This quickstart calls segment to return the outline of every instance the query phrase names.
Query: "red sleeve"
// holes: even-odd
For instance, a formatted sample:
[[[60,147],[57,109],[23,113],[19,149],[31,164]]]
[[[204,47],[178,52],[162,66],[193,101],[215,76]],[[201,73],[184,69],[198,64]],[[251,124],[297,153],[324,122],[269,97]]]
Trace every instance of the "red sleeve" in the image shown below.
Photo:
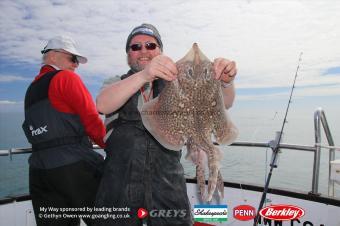
[[[66,71],[66,70],[58,73],[52,80],[50,84],[49,91],[48,95],[52,105],[55,108],[59,111],[67,113],[76,114],[80,116],[80,119],[85,129],[86,134],[97,144],[104,149],[105,145],[103,139],[105,135],[105,128],[103,123],[100,118],[91,95],[78,75],[71,71]]]

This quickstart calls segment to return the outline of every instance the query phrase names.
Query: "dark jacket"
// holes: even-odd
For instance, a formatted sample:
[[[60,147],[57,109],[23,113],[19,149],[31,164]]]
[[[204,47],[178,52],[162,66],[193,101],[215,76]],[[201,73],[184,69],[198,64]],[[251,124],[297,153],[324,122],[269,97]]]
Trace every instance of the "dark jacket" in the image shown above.
[[[58,167],[84,160],[93,164],[94,165],[102,161],[102,157],[97,153],[92,150],[92,146],[78,115],[57,111],[51,104],[48,98],[49,85],[53,78],[59,71],[53,71],[45,74],[41,78],[30,85],[26,93],[25,100],[25,120],[22,127],[28,140],[32,145],[32,154],[30,157],[29,162],[30,166],[34,168],[49,169]]]
[[[118,110],[119,116],[111,125],[113,131],[107,141],[105,168],[103,178],[97,196],[96,206],[100,207],[104,206],[129,207],[136,212],[141,206],[152,213],[161,210],[170,211],[177,210],[181,210],[183,214],[179,216],[161,217],[157,217],[156,214],[150,214],[147,220],[149,225],[159,226],[164,225],[192,225],[191,214],[189,201],[187,196],[186,183],[183,168],[180,162],[181,152],[169,150],[160,145],[144,127],[142,123],[140,114],[137,108],[138,100],[140,92],[137,92]],[[134,212],[134,216],[128,220],[118,222],[113,220],[110,224],[107,220],[99,225],[141,225],[141,220],[139,220]],[[153,83],[154,91],[154,97],[158,95],[163,86],[161,79]],[[133,73],[131,71],[120,78],[124,79]]]

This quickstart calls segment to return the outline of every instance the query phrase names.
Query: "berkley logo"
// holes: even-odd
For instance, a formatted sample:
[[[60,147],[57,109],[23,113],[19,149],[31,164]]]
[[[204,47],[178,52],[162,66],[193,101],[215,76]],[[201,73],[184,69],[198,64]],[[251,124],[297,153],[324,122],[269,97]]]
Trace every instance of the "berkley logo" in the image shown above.
[[[305,214],[305,211],[301,208],[296,206],[290,205],[285,205],[281,204],[279,205],[272,205],[261,209],[259,213],[262,217],[272,220],[281,220],[279,221],[292,220],[297,219],[301,217]]]
[[[255,218],[256,214],[255,208],[253,206],[247,205],[238,205],[240,206],[236,206],[233,210],[233,215],[235,219],[242,221],[247,221]]]

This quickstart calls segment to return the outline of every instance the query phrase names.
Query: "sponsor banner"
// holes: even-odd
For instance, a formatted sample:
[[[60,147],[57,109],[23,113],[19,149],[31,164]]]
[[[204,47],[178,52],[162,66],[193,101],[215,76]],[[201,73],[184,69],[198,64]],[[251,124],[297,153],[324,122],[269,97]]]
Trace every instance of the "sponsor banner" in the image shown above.
[[[267,219],[274,220],[278,220],[282,221],[293,220],[301,218],[305,213],[305,211],[301,208],[297,206],[291,205],[280,204],[278,205],[273,205],[262,208],[259,213],[261,216]]]
[[[227,205],[194,205],[194,220],[200,222],[223,222],[227,221],[228,217],[228,209]]]

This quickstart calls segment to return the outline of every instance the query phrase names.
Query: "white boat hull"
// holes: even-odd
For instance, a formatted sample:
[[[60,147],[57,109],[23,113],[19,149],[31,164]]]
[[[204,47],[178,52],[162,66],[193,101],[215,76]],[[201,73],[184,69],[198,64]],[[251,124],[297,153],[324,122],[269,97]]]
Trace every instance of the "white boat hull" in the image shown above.
[[[336,226],[340,226],[340,202],[336,201],[338,206],[304,199],[268,193],[266,199],[271,201],[266,204],[269,205],[284,204],[297,206],[305,210],[305,215],[298,220],[290,221],[282,221],[281,225],[278,221],[276,225],[273,220],[265,220],[261,218],[262,225],[275,226]],[[217,193],[215,198],[211,204],[228,205],[228,218],[227,222],[220,223],[212,222],[206,222],[215,225],[226,225],[248,226],[253,225],[253,220],[247,221],[241,221],[233,217],[233,210],[236,206],[243,205],[248,205],[252,206],[257,210],[262,194],[262,192],[224,186],[224,196],[223,200],[217,200]],[[192,206],[202,204],[198,198],[199,196],[197,185],[193,183],[187,183],[187,186],[190,202]],[[306,193],[306,199],[308,196]]]
[[[273,220],[265,220],[261,218],[262,225],[275,226],[340,226],[340,201],[333,199],[312,196],[305,194],[280,190],[270,190],[274,193],[268,193],[267,199],[271,201],[267,203],[267,205],[284,204],[297,206],[305,210],[305,215],[298,220],[278,222],[274,222]],[[240,205],[249,205],[255,207],[257,209],[262,192],[255,190],[260,190],[261,188],[254,186],[244,185],[240,185],[229,183],[225,183],[224,194],[225,197],[221,200],[219,200],[216,193],[211,205],[228,205],[228,220],[222,223],[214,222],[205,222],[212,225],[227,225],[248,226],[253,224],[253,220],[245,221],[241,221],[233,217],[233,208]],[[5,203],[0,205],[0,226],[36,226],[32,205],[30,200],[25,201],[17,201]],[[197,185],[194,180],[188,180],[187,184],[188,194],[193,211],[194,209],[194,205],[207,204],[201,202],[199,198]],[[280,191],[288,194],[273,194],[276,193],[280,193]]]

